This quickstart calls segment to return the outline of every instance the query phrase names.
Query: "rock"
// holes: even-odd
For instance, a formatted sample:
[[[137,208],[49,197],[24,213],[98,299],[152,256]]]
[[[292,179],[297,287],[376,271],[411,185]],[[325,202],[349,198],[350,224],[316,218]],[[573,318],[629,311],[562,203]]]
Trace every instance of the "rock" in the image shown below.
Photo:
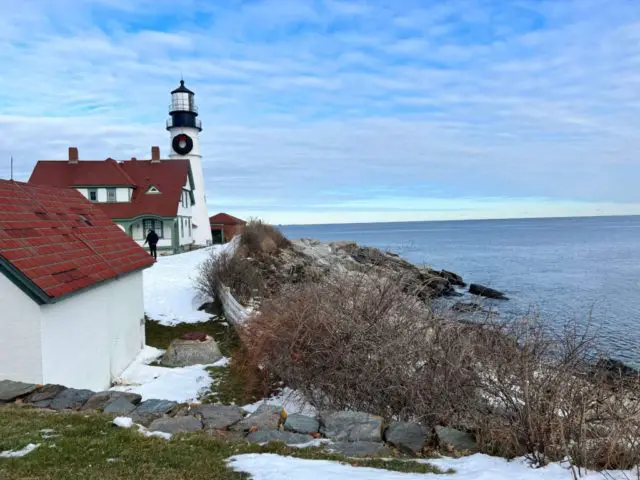
[[[598,360],[592,370],[592,375],[602,377],[609,382],[613,382],[616,380],[625,380],[640,376],[640,371],[637,370],[629,366],[618,360],[610,358]]]
[[[179,433],[194,432],[202,430],[203,426],[200,420],[192,416],[183,416],[181,417],[167,417],[154,420],[148,427],[148,431],[157,431],[174,434]]]
[[[362,412],[341,411],[335,412],[335,411],[321,413],[320,424],[320,430],[326,437],[336,441],[365,442],[382,442],[382,428],[383,420],[381,417]]]
[[[136,409],[136,405],[129,400],[124,396],[114,398],[108,403],[103,407],[103,413],[108,414],[113,414],[121,416],[127,416]]]
[[[173,340],[164,354],[160,362],[163,366],[174,367],[181,367],[200,364],[205,365],[212,364],[222,358],[222,355],[215,340],[208,335],[205,340],[193,340],[177,339]]]
[[[386,442],[405,452],[413,454],[420,454],[426,444],[428,434],[427,429],[420,425],[415,423],[401,422],[394,422],[385,430],[385,438]]]
[[[281,406],[262,404],[256,411],[231,427],[231,430],[238,431],[261,430],[277,430],[283,413],[283,410]]]
[[[480,296],[482,296],[493,299],[508,300],[508,298],[504,293],[494,289],[477,284],[470,284],[469,287],[469,293]]]
[[[174,409],[178,404],[176,402],[165,400],[152,399],[141,402],[137,407],[130,415],[134,422],[143,424],[151,422],[151,421],[168,413]]]
[[[35,391],[38,387],[37,385],[33,384],[7,380],[2,380],[0,383],[0,404],[12,402],[18,398],[29,394]]]
[[[453,285],[461,287],[466,287],[467,285],[463,280],[463,279],[460,275],[444,270],[440,270],[439,274],[448,280],[451,285]]]
[[[240,407],[229,405],[207,405],[198,406],[194,412],[194,413],[201,416],[205,429],[210,430],[227,429],[231,426],[237,423],[244,418],[243,411]]]
[[[50,405],[52,400],[63,391],[67,389],[64,386],[55,384],[48,384],[39,388],[24,398],[25,403],[31,404],[34,408],[48,408]]]
[[[94,391],[83,389],[77,389],[69,388],[58,394],[50,403],[49,408],[56,410],[80,410],[83,405],[94,395]]]
[[[491,311],[484,308],[481,304],[470,302],[456,302],[451,308],[455,311],[462,313],[475,313],[480,312],[487,313],[491,313]]]
[[[237,432],[226,430],[207,430],[207,434],[213,437],[221,440],[227,442],[248,442],[243,432]]]
[[[436,426],[435,429],[438,444],[442,447],[460,452],[475,452],[479,449],[474,438],[471,434],[454,429],[440,426]]]
[[[95,394],[86,402],[82,408],[82,410],[100,410],[104,409],[106,405],[119,398],[123,398],[133,405],[136,405],[140,403],[142,397],[139,395],[134,393],[114,391],[103,391]]]
[[[317,433],[319,430],[319,422],[314,418],[299,414],[295,413],[287,416],[284,425],[285,430],[300,433],[308,434]]]
[[[292,445],[308,443],[314,439],[311,435],[307,435],[278,430],[260,430],[249,433],[246,438],[249,442],[256,443],[268,443],[274,441],[278,441],[283,442],[288,445]]]
[[[382,443],[374,442],[356,441],[358,442],[338,442],[330,445],[329,449],[331,452],[343,455],[347,457],[372,457],[387,456],[391,454],[391,450]]]
[[[448,295],[455,293],[455,290],[447,279],[437,275],[423,277],[422,286],[429,291],[428,296],[435,297],[443,296]]]

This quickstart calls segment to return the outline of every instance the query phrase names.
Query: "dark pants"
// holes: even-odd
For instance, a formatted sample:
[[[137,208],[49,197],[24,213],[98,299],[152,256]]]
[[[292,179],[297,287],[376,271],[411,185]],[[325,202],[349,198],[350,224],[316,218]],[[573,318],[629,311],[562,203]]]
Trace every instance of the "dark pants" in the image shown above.
[[[149,247],[150,251],[150,255],[154,257],[155,258],[157,258],[157,245],[155,244],[151,244],[150,242]]]

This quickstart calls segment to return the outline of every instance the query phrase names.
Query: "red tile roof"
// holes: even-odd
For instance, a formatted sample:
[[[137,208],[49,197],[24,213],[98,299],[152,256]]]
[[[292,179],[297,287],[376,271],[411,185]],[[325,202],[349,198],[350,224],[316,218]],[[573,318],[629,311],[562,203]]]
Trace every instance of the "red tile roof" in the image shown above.
[[[181,199],[182,189],[189,180],[190,164],[188,160],[164,160],[153,162],[149,160],[132,160],[120,162],[108,159],[104,161],[80,161],[76,164],[71,164],[66,161],[39,161],[33,171],[28,183],[62,187],[97,186],[129,186],[134,189],[131,202],[97,204],[113,219],[127,219],[147,214],[168,217],[176,216]],[[161,193],[150,194],[146,193],[150,186],[155,186]]]
[[[35,290],[47,301],[53,301],[58,298],[96,284],[153,265],[153,259],[133,240],[114,224],[98,206],[90,202],[75,190],[39,186],[12,181],[0,180],[0,266],[8,264],[26,284],[35,285]]]
[[[210,217],[210,224],[236,225],[239,224],[243,225],[247,222],[243,220],[225,213],[220,213]]]

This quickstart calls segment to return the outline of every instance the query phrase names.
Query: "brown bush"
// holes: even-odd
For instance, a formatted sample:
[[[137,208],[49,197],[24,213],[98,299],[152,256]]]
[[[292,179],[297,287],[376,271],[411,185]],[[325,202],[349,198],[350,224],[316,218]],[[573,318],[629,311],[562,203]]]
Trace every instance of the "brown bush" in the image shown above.
[[[261,273],[251,260],[225,252],[218,254],[213,253],[200,265],[196,285],[197,290],[206,297],[216,298],[216,294],[221,284],[230,288],[237,300],[245,304],[251,299],[262,295],[266,289]]]
[[[266,223],[259,219],[251,218],[244,228],[240,240],[240,246],[247,256],[259,257],[276,253],[283,248],[289,247],[291,243],[278,229]]]
[[[472,368],[472,346],[456,333],[460,325],[437,321],[434,314],[415,298],[403,294],[400,282],[361,275],[315,284],[306,284],[283,291],[280,296],[261,305],[261,314],[239,332],[247,351],[248,361],[262,368],[266,375],[275,374],[290,387],[298,389],[319,408],[357,409],[395,418],[429,422],[456,419],[457,407],[465,401],[465,396],[473,397],[475,381]]]

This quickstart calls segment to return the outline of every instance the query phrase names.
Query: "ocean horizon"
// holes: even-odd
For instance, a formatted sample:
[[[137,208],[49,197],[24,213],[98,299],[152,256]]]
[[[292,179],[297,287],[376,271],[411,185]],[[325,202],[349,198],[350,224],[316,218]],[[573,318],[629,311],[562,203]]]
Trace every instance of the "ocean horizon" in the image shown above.
[[[597,335],[607,355],[635,366],[640,365],[640,244],[640,215],[550,217],[540,218],[411,221],[403,222],[343,223],[278,226],[291,239],[312,238],[324,241],[354,241],[363,246],[369,246],[396,253],[410,262],[459,273],[469,283],[479,283],[505,292],[511,300],[495,303],[502,316],[523,315],[534,312],[558,327],[568,321],[575,321]]]

